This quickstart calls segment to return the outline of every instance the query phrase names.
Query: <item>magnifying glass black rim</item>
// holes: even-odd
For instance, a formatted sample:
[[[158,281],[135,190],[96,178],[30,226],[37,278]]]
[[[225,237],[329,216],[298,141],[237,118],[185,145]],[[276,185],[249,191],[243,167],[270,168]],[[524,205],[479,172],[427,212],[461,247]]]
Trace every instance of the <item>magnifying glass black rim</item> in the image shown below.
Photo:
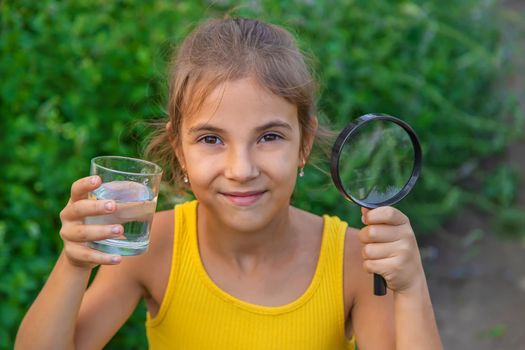
[[[422,154],[419,140],[414,130],[405,122],[388,114],[372,113],[361,116],[347,125],[338,136],[332,149],[331,162],[331,173],[332,179],[336,187],[344,197],[361,206],[367,208],[372,209],[383,206],[389,206],[398,202],[408,194],[414,186],[420,174],[422,161]],[[339,173],[340,156],[343,148],[347,140],[361,127],[372,120],[387,120],[395,123],[404,129],[410,137],[414,151],[414,163],[410,177],[401,190],[395,195],[381,202],[375,203],[370,203],[357,199],[346,191],[342,183]]]

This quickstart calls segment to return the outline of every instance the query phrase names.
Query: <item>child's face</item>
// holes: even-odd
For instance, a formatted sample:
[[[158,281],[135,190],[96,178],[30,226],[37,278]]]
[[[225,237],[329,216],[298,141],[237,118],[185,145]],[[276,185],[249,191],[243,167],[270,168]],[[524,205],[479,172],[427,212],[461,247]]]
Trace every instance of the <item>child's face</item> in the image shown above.
[[[235,81],[226,82],[219,86],[208,96],[199,112],[192,116],[183,120],[181,128],[181,146],[178,156],[188,175],[193,193],[210,214],[223,225],[243,231],[257,230],[269,224],[271,220],[286,212],[282,208],[287,208],[295,185],[297,169],[303,162],[300,155],[301,136],[296,106],[260,87],[253,78],[245,78]]]

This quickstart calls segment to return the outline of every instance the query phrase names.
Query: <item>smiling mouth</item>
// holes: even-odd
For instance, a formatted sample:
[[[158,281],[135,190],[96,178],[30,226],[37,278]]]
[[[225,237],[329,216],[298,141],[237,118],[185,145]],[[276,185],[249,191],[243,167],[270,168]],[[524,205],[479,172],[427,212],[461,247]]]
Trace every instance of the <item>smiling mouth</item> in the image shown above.
[[[220,194],[226,198],[230,202],[235,205],[240,206],[247,206],[252,205],[258,201],[262,197],[266,191],[251,191],[247,192],[221,192]]]

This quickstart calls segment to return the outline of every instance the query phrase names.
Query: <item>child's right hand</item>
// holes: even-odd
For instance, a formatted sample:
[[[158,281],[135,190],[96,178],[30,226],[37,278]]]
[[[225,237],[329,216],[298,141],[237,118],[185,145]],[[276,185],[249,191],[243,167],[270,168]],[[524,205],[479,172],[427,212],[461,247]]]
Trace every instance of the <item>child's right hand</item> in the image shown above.
[[[86,217],[107,214],[114,212],[117,208],[115,201],[109,200],[94,200],[88,199],[88,193],[101,185],[101,180],[99,176],[90,176],[78,180],[73,183],[71,189],[71,196],[65,208],[61,211],[60,216],[62,224],[60,235],[64,243],[64,252],[69,262],[75,266],[90,269],[100,264],[108,264],[112,265],[117,264],[121,261],[121,257],[117,255],[111,255],[100,252],[87,246],[86,242],[118,237],[123,234],[123,226],[118,224],[116,225],[86,225],[84,222]]]

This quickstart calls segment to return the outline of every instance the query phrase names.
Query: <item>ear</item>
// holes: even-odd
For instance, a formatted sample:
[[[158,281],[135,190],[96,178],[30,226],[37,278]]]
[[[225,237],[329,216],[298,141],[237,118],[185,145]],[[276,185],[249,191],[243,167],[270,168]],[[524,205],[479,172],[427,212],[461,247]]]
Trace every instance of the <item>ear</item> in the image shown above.
[[[304,139],[303,144],[301,151],[300,158],[300,162],[301,162],[300,166],[304,166],[311,152],[317,131],[318,127],[318,120],[316,116],[313,116],[309,122],[309,133],[304,135],[303,134]]]
[[[180,165],[184,168],[185,168],[183,153],[180,146],[174,136],[173,137],[174,133],[173,127],[171,121],[169,121],[166,125],[166,130],[171,147],[174,152],[177,159]]]

